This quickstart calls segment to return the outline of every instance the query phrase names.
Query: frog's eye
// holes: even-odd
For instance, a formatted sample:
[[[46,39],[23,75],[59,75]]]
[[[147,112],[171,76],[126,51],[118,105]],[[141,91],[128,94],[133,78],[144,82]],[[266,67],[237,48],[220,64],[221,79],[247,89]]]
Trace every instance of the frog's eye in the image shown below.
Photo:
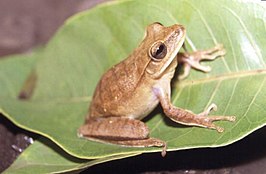
[[[165,57],[167,53],[167,48],[165,44],[161,42],[156,42],[155,45],[154,43],[150,49],[150,52],[149,53],[151,58],[156,61],[159,61]]]

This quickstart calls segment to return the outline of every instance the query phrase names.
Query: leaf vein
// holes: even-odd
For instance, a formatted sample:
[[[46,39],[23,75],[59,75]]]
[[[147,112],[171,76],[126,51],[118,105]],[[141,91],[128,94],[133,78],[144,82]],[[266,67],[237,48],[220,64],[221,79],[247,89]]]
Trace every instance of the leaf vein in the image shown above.
[[[252,99],[245,113],[244,113],[243,117],[247,117],[246,116],[250,109],[253,104],[254,104],[255,100],[260,92],[261,92],[262,89],[266,80],[266,78],[265,76],[259,88]]]
[[[232,51],[233,58],[235,67],[236,72],[237,71],[239,71],[237,58],[236,57],[235,48],[232,43],[233,43],[228,31],[228,29],[226,28],[224,23],[222,19],[221,22],[223,26],[227,37],[229,41],[230,47],[230,48]]]
[[[186,80],[181,82],[176,85],[181,87],[179,88],[183,88],[187,86],[191,86],[191,82],[193,82],[193,85],[196,85],[204,83],[208,83],[214,81],[223,80],[227,80],[236,78],[240,78],[245,77],[259,75],[266,75],[266,69],[255,69],[257,70],[244,71],[234,72],[220,75],[208,77],[209,78],[205,78],[194,80]]]
[[[211,28],[205,19],[205,18],[199,9],[193,5],[191,3],[187,2],[190,6],[196,10],[199,15],[199,16],[206,28],[210,35],[213,40],[213,41],[216,46],[218,43]],[[231,71],[228,65],[223,56],[221,57],[225,67],[226,67],[227,71],[230,72],[231,72]]]
[[[221,84],[222,80],[219,80],[214,89],[211,96],[210,97],[210,98],[207,105],[206,106],[204,110],[208,110],[207,109],[211,104],[213,100],[213,99],[215,96],[215,95],[217,92]]]
[[[227,111],[233,98],[233,96],[236,90],[236,88],[239,82],[239,78],[236,79],[238,80],[236,80],[234,85],[233,88],[232,92],[226,106],[224,110],[223,114],[224,116]]]
[[[255,44],[255,40],[252,37],[251,32],[249,32],[246,26],[243,21],[239,16],[238,14],[237,14],[231,9],[229,7],[223,6],[223,8],[225,8],[227,10],[237,19],[244,30],[244,31],[246,34],[248,38],[251,43],[252,46],[255,51],[255,52],[263,65],[264,67],[266,64],[263,59],[262,55],[256,43]]]

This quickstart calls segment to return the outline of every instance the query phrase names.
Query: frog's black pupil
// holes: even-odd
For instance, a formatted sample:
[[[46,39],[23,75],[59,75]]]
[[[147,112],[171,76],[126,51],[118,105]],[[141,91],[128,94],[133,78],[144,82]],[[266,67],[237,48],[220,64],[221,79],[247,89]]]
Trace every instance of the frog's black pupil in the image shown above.
[[[163,52],[164,48],[164,45],[162,43],[159,47],[158,49],[157,47],[156,56],[156,57]]]
[[[166,55],[167,52],[166,47],[163,43],[159,43],[161,44],[159,45],[154,49],[154,53],[151,55],[156,59],[163,59]]]

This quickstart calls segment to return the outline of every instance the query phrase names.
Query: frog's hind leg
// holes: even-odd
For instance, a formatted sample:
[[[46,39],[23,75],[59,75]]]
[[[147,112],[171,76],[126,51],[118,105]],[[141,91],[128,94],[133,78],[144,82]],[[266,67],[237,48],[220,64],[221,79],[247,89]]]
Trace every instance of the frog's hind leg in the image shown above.
[[[166,144],[164,141],[154,138],[149,138],[149,132],[148,128],[142,121],[128,118],[126,117],[90,117],[84,125],[79,128],[78,133],[80,137],[85,137],[85,138],[97,141],[102,142],[121,145],[125,146],[138,147],[163,147],[162,156],[166,155]]]

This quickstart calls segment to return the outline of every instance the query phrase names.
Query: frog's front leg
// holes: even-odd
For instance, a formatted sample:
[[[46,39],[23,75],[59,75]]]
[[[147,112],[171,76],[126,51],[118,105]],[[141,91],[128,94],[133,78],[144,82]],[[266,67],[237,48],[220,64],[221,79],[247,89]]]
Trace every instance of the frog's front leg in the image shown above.
[[[217,108],[215,104],[211,104],[206,110],[199,114],[194,114],[193,112],[179,108],[178,108],[171,104],[168,92],[164,91],[163,89],[155,88],[154,87],[154,91],[157,96],[158,97],[163,109],[165,114],[172,120],[179,123],[186,125],[189,125],[203,127],[217,130],[219,132],[223,132],[224,129],[220,127],[215,125],[213,122],[222,120],[229,121],[235,121],[235,116],[213,116],[207,117],[209,113],[213,110],[216,110]]]
[[[154,138],[149,138],[149,129],[142,121],[128,118],[126,117],[89,117],[84,125],[79,128],[78,133],[79,137],[84,137],[88,139],[96,140],[96,141],[127,146],[138,147],[163,147],[162,156],[165,156],[166,152],[166,144],[164,141]]]
[[[191,68],[193,68],[204,72],[208,72],[212,70],[211,69],[209,66],[204,66],[200,64],[200,61],[207,60],[213,60],[220,56],[221,56],[225,55],[226,51],[225,50],[221,44],[219,44],[214,47],[210,49],[197,51],[196,52],[188,53],[189,52],[182,53],[178,53],[177,58],[178,62],[183,64],[184,70],[183,74],[178,77],[179,79],[180,80],[186,78],[189,74]]]

